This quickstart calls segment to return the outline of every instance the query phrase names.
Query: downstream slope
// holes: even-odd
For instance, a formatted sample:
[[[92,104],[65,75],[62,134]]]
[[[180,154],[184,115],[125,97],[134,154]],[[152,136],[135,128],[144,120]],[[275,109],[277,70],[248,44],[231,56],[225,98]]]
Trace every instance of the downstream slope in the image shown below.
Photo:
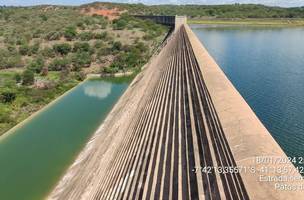
[[[188,36],[190,34],[187,26],[182,26],[168,40],[161,52],[153,58],[142,73],[138,75],[102,126],[61,181],[50,195],[49,199],[237,199],[244,200],[249,199],[252,194],[248,193],[247,186],[251,192],[253,188],[266,197],[268,192],[257,186],[258,182],[250,180],[243,171],[223,171],[237,168],[237,162],[225,134],[204,79],[203,74]]]

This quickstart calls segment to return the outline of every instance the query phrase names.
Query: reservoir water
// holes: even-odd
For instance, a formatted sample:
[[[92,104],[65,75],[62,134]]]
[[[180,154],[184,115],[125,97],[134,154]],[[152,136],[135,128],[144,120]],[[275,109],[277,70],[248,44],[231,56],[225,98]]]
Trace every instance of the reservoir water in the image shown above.
[[[271,28],[265,27],[241,26],[215,26],[191,25],[192,29],[220,66],[226,75],[241,94],[288,156],[293,157],[304,157],[304,53],[304,27],[275,27]]]
[[[127,87],[131,78],[108,79],[100,79],[88,80],[81,84],[65,95],[53,104],[45,109],[20,127],[12,131],[4,137],[0,138],[0,200],[34,200],[43,199],[56,183],[67,168],[72,162],[90,137],[103,121],[108,113]]]

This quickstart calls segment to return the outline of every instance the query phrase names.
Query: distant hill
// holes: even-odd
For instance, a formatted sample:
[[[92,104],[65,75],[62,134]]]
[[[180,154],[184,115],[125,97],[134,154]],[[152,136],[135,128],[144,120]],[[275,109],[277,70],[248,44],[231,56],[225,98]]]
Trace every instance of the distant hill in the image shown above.
[[[211,18],[304,18],[304,7],[285,8],[279,7],[272,7],[263,5],[251,4],[242,4],[220,5],[154,5],[134,4],[112,3],[103,3],[95,2],[95,3],[84,5],[82,6],[99,6],[101,5],[111,7],[116,7],[122,10],[127,10],[131,14],[158,15],[186,15],[189,17],[200,18],[204,17]]]

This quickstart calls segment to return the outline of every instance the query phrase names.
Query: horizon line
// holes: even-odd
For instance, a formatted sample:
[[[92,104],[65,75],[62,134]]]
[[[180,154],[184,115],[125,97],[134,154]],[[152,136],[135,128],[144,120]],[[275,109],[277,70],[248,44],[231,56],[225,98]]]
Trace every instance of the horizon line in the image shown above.
[[[195,4],[191,3],[179,4],[168,4],[164,3],[156,4],[151,4],[136,2],[138,3],[116,2],[106,2],[97,1],[93,2],[80,4],[47,4],[49,3],[42,4],[22,5],[10,5],[0,4],[0,7],[29,7],[48,6],[66,6],[75,7],[92,4],[97,3],[101,3],[120,4],[140,5],[151,6],[163,6],[167,5],[172,6],[196,6],[216,6],[235,5],[258,5],[268,7],[287,8],[303,8],[304,6],[304,5],[300,6],[293,6],[287,7],[289,6],[270,5],[259,3],[233,3],[213,4]]]

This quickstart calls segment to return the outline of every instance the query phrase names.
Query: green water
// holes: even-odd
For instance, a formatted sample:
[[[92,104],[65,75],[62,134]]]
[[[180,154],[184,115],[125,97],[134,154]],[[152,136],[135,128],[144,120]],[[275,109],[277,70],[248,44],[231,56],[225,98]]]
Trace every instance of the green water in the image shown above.
[[[0,139],[0,200],[30,200],[43,199],[56,183],[64,172],[73,161],[77,155],[84,146],[89,138],[99,126],[111,109],[128,86],[130,79],[108,79],[101,79],[89,80],[78,86],[66,95],[61,98],[55,103],[37,115],[23,126],[15,130],[11,133]]]

